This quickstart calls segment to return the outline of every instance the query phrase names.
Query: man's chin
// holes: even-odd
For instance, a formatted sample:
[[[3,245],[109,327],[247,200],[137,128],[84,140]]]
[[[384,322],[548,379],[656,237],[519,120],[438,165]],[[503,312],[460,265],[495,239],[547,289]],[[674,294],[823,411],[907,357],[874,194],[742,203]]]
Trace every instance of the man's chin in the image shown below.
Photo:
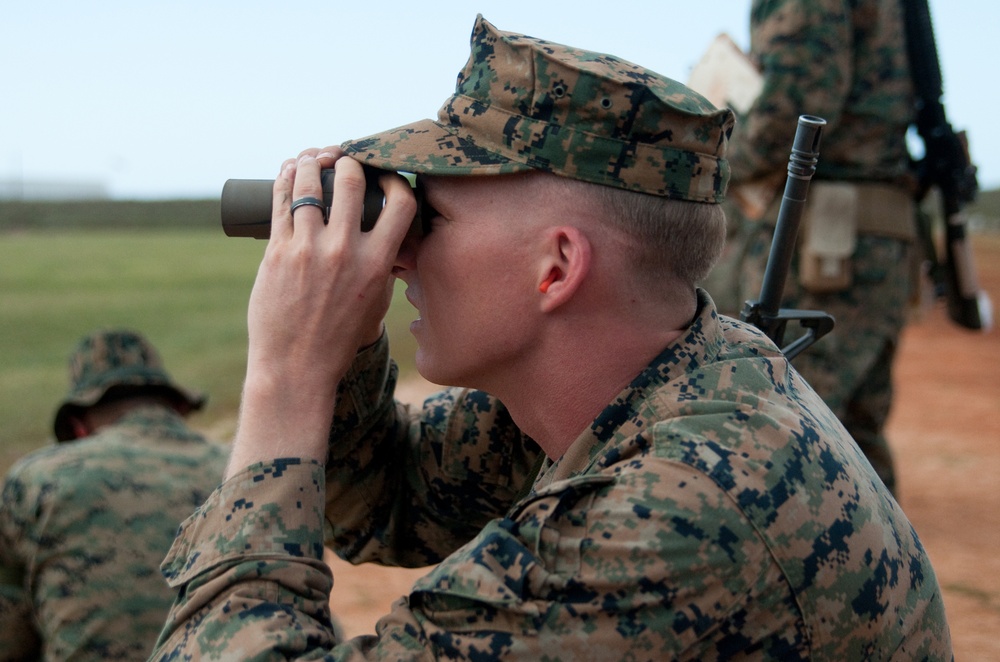
[[[426,380],[433,383],[441,385],[447,385],[440,380],[439,371],[435,369],[436,367],[423,350],[418,347],[415,358],[415,366],[418,374]]]
[[[445,386],[472,387],[463,376],[439,361],[435,361],[429,353],[418,346],[415,358],[415,366],[418,374],[426,380],[434,384]]]

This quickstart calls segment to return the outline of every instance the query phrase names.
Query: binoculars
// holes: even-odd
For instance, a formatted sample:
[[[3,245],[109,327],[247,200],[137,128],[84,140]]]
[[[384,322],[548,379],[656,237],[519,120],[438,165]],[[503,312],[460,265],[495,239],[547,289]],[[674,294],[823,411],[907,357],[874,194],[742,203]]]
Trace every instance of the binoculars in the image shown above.
[[[226,235],[232,237],[249,237],[259,239],[268,239],[270,235],[274,180],[252,179],[228,179],[224,185],[221,200],[221,222]],[[360,222],[363,233],[371,230],[383,209],[385,197],[378,184],[379,176],[386,171],[369,166],[363,166],[366,183],[362,215]],[[423,191],[416,176],[409,173],[399,173],[409,181],[417,200],[417,211],[413,222],[420,222],[421,230],[425,235],[430,229],[430,220],[433,214],[429,206],[424,204]],[[328,211],[333,201],[334,169],[325,169],[321,171],[322,197],[325,206]]]

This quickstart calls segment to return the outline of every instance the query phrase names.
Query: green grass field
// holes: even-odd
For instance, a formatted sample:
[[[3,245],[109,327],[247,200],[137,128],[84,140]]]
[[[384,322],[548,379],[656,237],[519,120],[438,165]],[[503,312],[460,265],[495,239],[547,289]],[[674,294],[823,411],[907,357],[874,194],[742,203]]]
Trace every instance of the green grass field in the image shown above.
[[[127,325],[147,334],[160,349],[167,367],[180,383],[209,392],[209,406],[191,422],[220,440],[228,440],[238,405],[246,353],[246,305],[265,242],[227,238],[219,228],[219,200],[168,200],[164,201],[64,201],[42,202],[0,201],[0,472],[27,451],[50,442],[53,410],[68,389],[66,358],[79,337],[100,326]],[[411,373],[415,344],[407,328],[415,313],[398,288],[387,322],[392,350],[404,377]],[[969,209],[970,225],[976,231],[1000,231],[1000,190],[984,191]]]
[[[147,334],[161,352],[167,368],[179,383],[209,393],[207,409],[191,418],[196,427],[225,437],[231,433],[244,373],[246,346],[246,305],[265,243],[257,240],[226,238],[219,229],[119,230],[115,229],[0,233],[0,471],[5,471],[15,459],[33,448],[52,442],[51,421],[56,406],[68,389],[67,356],[79,338],[97,327],[128,326]],[[413,342],[407,327],[415,312],[398,291],[389,320],[394,353],[403,355],[402,370],[412,369]]]

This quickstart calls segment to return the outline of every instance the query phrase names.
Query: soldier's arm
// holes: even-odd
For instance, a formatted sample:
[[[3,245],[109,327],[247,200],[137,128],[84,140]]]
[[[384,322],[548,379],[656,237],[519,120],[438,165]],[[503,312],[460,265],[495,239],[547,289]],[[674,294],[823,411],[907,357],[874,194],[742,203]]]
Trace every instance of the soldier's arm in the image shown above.
[[[330,526],[328,543],[339,555],[356,563],[372,561],[390,565],[419,566],[432,565],[474,536],[484,523],[506,511],[529,480],[542,450],[516,427],[502,403],[484,393],[466,389],[446,389],[428,398],[422,405],[406,406],[394,401],[395,369],[389,361],[385,337],[376,345],[361,352],[339,388],[326,473],[326,517]]]
[[[19,538],[24,534],[23,529],[24,522],[15,514],[18,504],[23,501],[24,491],[19,485],[17,480],[8,478],[3,487],[3,500],[0,506],[0,661],[41,659],[41,644],[38,633],[34,625],[30,596],[25,589],[24,564],[15,550]]]

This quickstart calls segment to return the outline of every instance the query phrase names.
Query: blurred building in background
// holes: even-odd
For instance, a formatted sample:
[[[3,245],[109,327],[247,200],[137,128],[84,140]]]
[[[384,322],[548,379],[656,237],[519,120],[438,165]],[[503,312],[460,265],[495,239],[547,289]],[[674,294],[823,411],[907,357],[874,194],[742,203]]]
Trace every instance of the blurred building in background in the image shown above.
[[[104,182],[79,180],[69,181],[13,179],[0,179],[0,200],[21,200],[28,201],[51,200],[103,200],[109,198],[108,186]]]

